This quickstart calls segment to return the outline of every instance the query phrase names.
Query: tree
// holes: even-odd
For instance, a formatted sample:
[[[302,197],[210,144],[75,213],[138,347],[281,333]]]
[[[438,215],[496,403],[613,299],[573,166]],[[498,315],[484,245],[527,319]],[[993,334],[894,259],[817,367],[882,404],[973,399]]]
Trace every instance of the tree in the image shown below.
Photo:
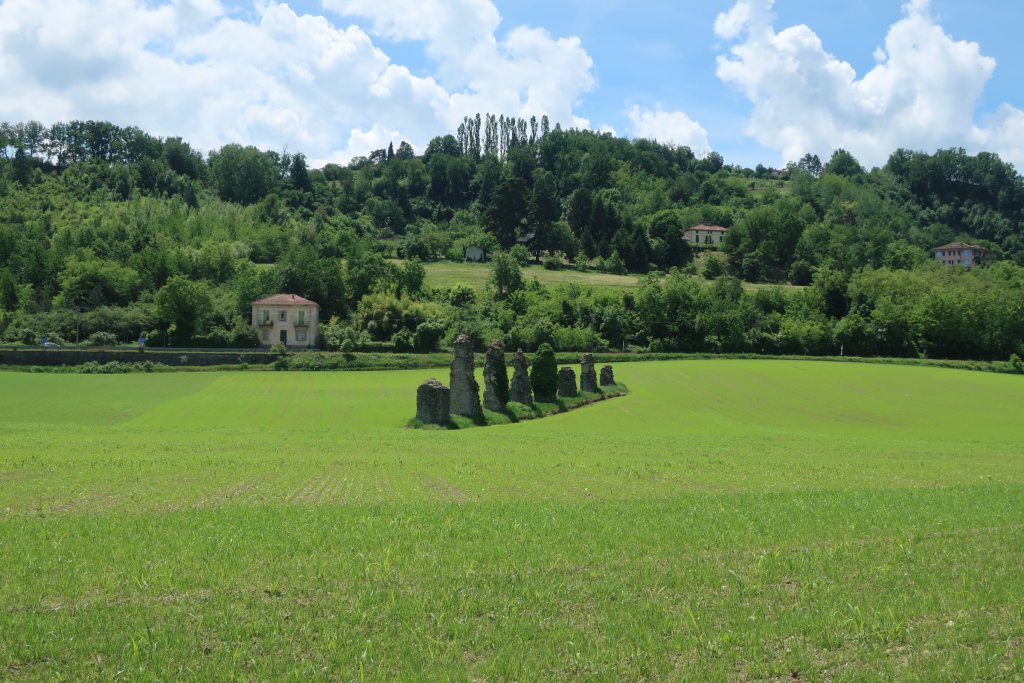
[[[844,149],[840,148],[834,151],[830,160],[825,166],[822,172],[845,176],[856,176],[864,173],[864,169],[852,154]]]
[[[535,261],[539,261],[542,250],[552,250],[552,226],[559,218],[561,214],[561,208],[556,189],[553,174],[543,168],[538,168],[532,173],[533,187],[529,204],[529,212],[530,224],[535,233],[533,243]]]
[[[415,158],[415,151],[411,144],[403,140],[395,153],[395,157],[400,160],[409,160]]]
[[[64,269],[59,276],[63,304],[68,307],[81,307],[94,308],[105,304],[124,305],[134,299],[141,285],[140,275],[133,269],[115,262],[97,259],[81,259],[74,257],[69,259]]]
[[[270,157],[252,146],[245,147],[235,144],[230,144],[223,147],[217,152],[211,155],[211,171],[221,199],[242,204],[253,204],[264,198],[275,186],[278,175],[276,166]]]
[[[818,156],[808,153],[796,164],[799,169],[808,173],[814,178],[818,178],[822,172],[822,164]]]
[[[416,296],[422,293],[426,278],[426,270],[421,261],[415,258],[411,258],[404,263],[401,272],[401,279],[402,287],[405,293],[411,296]]]
[[[520,266],[513,256],[507,253],[499,253],[494,256],[490,283],[494,286],[496,298],[506,299],[513,293],[523,288],[524,284]]]
[[[558,378],[558,366],[553,349],[549,343],[542,343],[539,347],[532,364],[530,372],[531,384],[535,399],[539,402],[556,402]]]
[[[482,213],[487,227],[497,238],[503,248],[509,248],[515,243],[517,231],[527,214],[528,195],[525,182],[519,178],[513,177],[502,181],[496,186],[491,202],[483,208]]]
[[[175,275],[156,294],[157,315],[160,321],[173,326],[173,341],[175,345],[182,346],[188,345],[195,336],[203,333],[213,312],[213,303],[209,292],[204,284],[193,281],[181,275]]]

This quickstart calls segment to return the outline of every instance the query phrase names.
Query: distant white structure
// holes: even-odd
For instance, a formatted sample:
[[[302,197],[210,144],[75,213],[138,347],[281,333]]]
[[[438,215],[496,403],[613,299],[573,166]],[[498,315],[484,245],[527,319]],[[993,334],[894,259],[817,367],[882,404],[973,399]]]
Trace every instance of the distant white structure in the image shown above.
[[[981,264],[987,254],[987,250],[983,247],[962,242],[953,242],[930,250],[934,258],[944,265],[949,266],[961,266],[967,268]]]
[[[312,348],[317,346],[318,321],[320,306],[314,302],[293,294],[278,294],[252,302],[252,324],[257,333],[261,346],[269,347],[278,342],[290,347]]]
[[[480,246],[467,246],[464,252],[466,260],[473,262],[483,262],[487,256],[485,252]]]
[[[724,241],[724,237],[729,229],[715,225],[710,225],[700,224],[687,229],[684,233],[684,238],[688,241],[691,246],[720,246]]]

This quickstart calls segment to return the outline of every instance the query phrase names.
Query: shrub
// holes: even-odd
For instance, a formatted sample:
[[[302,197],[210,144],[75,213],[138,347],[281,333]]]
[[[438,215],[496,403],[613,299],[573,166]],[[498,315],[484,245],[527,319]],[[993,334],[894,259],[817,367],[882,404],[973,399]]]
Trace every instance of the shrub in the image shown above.
[[[446,329],[444,325],[438,322],[427,321],[417,325],[414,338],[414,346],[416,351],[423,352],[435,351],[441,338],[445,335]]]
[[[604,268],[608,273],[623,275],[629,273],[624,262],[618,252],[619,251],[613,251],[609,258],[604,261]]]
[[[525,266],[529,263],[530,256],[529,252],[525,246],[521,244],[516,244],[509,250],[509,254],[517,261],[520,266]]]
[[[395,352],[407,352],[413,350],[414,346],[414,334],[407,329],[402,329],[393,335],[391,340],[394,345]]]
[[[544,259],[543,264],[544,269],[549,270],[557,270],[561,269],[563,264],[560,258],[553,256],[549,256]]]
[[[85,345],[92,346],[112,346],[118,343],[117,335],[109,332],[95,332],[87,337],[85,341]]]
[[[554,402],[557,394],[557,380],[558,366],[553,349],[550,344],[545,343],[540,345],[531,369],[531,383],[535,398],[540,402]]]
[[[706,279],[713,280],[726,274],[725,264],[720,258],[709,254],[705,259],[703,271],[703,275]]]
[[[1010,355],[1010,363],[1015,373],[1024,374],[1024,363],[1018,354],[1015,353]]]

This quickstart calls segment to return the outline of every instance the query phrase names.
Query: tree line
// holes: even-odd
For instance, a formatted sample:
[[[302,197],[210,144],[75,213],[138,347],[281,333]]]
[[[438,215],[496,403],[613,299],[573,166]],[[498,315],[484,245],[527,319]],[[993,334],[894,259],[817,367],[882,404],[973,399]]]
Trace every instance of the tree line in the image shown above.
[[[404,140],[344,164],[310,169],[303,154],[231,144],[203,155],[181,138],[161,138],[106,122],[0,124],[0,343],[36,343],[43,334],[66,341],[125,342],[144,335],[157,344],[252,347],[248,302],[278,291],[292,291],[322,304],[327,325],[324,340],[334,348],[432,348],[463,330],[483,339],[505,337],[506,347],[530,349],[547,342],[559,349],[612,348],[1004,358],[1020,349],[1020,264],[1024,262],[1024,184],[1014,168],[988,153],[895,151],[884,167],[868,171],[848,152],[838,149],[825,164],[810,154],[783,169],[731,167],[716,153],[699,159],[688,148],[552,126],[546,119],[485,115],[465,118],[455,133],[433,138],[420,155]],[[509,274],[532,260],[548,267],[630,272],[645,278],[632,293],[542,287]],[[493,285],[486,291],[428,288],[422,263],[446,259],[462,261],[466,246],[480,246],[493,262]],[[928,249],[956,239],[977,242],[989,249],[991,265],[968,272],[942,270],[929,258]],[[729,228],[722,249],[709,250],[683,240],[684,231],[700,222]],[[769,286],[746,292],[740,281]],[[901,291],[898,300],[881,295],[890,289]]]

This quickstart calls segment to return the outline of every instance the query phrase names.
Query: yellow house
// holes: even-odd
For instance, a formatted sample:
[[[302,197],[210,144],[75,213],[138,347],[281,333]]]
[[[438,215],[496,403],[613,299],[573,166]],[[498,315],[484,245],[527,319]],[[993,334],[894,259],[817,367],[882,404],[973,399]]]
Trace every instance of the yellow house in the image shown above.
[[[699,224],[685,231],[684,236],[691,246],[720,246],[724,241],[724,237],[728,230],[724,227],[712,225]]]
[[[316,303],[293,294],[277,294],[252,303],[252,323],[257,333],[261,346],[269,347],[278,342],[290,347],[313,348],[317,347],[318,322],[320,306]]]

